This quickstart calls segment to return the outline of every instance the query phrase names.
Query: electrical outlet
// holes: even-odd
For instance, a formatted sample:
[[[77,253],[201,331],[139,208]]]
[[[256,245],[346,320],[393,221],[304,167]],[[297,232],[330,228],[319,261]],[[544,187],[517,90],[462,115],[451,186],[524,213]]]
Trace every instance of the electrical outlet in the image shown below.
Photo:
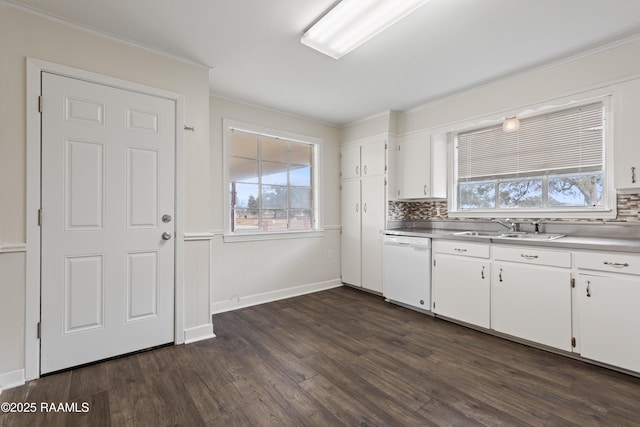
[[[333,252],[332,250],[328,250],[327,253],[327,259],[333,259]]]

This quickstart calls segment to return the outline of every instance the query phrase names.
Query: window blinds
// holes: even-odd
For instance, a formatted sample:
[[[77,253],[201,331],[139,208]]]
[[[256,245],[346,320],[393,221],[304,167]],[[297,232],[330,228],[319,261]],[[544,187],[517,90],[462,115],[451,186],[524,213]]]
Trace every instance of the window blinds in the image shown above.
[[[521,120],[520,129],[513,133],[505,133],[500,126],[462,133],[458,134],[457,154],[458,180],[463,181],[495,178],[540,175],[549,172],[574,172],[602,170],[604,147],[604,106],[602,101],[592,104],[573,108]]]

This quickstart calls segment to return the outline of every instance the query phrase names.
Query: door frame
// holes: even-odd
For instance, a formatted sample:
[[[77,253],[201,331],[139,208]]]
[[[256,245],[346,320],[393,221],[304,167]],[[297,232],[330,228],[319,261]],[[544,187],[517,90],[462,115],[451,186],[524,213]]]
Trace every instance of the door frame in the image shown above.
[[[183,150],[184,96],[181,94],[91,72],[33,58],[26,58],[26,137],[27,141],[26,160],[27,165],[26,188],[26,284],[25,307],[25,380],[31,380],[40,377],[40,340],[38,336],[38,325],[40,321],[41,295],[41,229],[38,223],[38,212],[41,207],[41,116],[39,112],[39,96],[41,95],[42,71],[112,87],[173,100],[175,104],[175,203],[174,300],[174,344],[184,344],[184,338],[184,193],[184,163]]]

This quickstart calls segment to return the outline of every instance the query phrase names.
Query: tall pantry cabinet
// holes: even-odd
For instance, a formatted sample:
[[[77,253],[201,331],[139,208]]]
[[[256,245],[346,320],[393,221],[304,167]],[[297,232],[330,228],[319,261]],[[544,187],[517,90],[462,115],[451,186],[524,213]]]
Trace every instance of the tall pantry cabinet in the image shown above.
[[[378,293],[382,292],[382,231],[386,227],[387,147],[388,136],[384,135],[361,139],[343,144],[341,152],[341,164],[342,260],[342,282],[353,286],[357,286]]]

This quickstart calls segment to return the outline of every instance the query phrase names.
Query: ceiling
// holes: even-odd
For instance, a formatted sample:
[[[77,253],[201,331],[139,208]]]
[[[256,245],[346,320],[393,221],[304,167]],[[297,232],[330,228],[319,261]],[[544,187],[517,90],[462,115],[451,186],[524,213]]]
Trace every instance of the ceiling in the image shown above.
[[[329,0],[10,0],[16,3],[136,44],[210,67],[210,89],[212,94],[334,124],[344,124],[388,110],[405,110],[473,87],[518,73],[640,32],[640,0],[432,0],[415,12],[337,61],[300,44],[301,33],[336,1]]]

